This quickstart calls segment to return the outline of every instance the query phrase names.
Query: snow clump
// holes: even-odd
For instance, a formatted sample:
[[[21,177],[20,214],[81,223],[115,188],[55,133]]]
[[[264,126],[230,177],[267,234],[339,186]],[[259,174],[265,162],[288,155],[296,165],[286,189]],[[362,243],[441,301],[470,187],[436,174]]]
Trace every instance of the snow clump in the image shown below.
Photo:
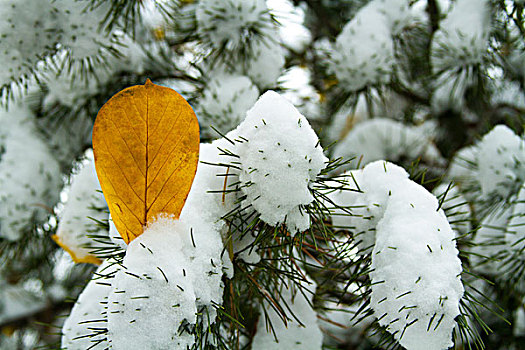
[[[9,240],[18,240],[24,231],[30,229],[33,222],[43,222],[48,216],[57,202],[62,183],[59,166],[51,151],[37,133],[32,112],[25,107],[13,104],[8,110],[0,110],[0,123],[10,127],[0,130],[0,236]]]
[[[203,0],[198,3],[196,11],[196,16],[199,33],[208,44],[218,48],[224,47],[228,50],[233,50],[242,47],[248,39],[255,35],[259,35],[264,32],[273,27],[273,24],[265,0]]]
[[[101,330],[106,328],[106,324],[108,295],[111,289],[111,281],[116,272],[120,270],[120,266],[113,259],[107,259],[100,265],[87,285],[81,293],[64,324],[62,330],[61,348],[69,350],[83,350],[88,349],[100,350],[108,348],[110,345],[106,334],[97,332],[96,329]]]
[[[190,347],[195,344],[195,336],[190,329],[198,322],[204,322],[204,330],[215,320],[216,312],[213,305],[222,303],[223,284],[222,243],[220,234],[205,221],[201,221],[195,212],[193,216],[176,220],[167,216],[160,216],[146,228],[145,232],[129,243],[123,263],[125,269],[119,271],[115,276],[108,299],[108,321],[107,326],[113,349],[147,348],[160,349],[173,347],[182,348]],[[199,317],[198,313],[203,313],[204,317]],[[159,318],[159,313],[165,317]]]
[[[363,169],[351,171],[348,175],[346,190],[340,190],[331,194],[331,199],[340,206],[350,207],[354,216],[334,215],[332,219],[335,225],[345,226],[357,234],[356,239],[361,241],[358,247],[366,253],[371,253],[372,283],[371,306],[380,325],[385,326],[398,342],[408,350],[419,349],[421,344],[425,344],[429,349],[444,350],[452,346],[452,333],[455,323],[454,318],[459,315],[459,303],[464,291],[460,276],[462,269],[454,239],[454,233],[436,198],[421,186],[411,181],[405,170],[391,163],[376,160]]]
[[[372,85],[388,83],[393,69],[394,60],[394,45],[392,36],[397,34],[408,24],[410,17],[410,12],[406,1],[398,0],[394,1],[376,0],[367,4],[356,13],[355,17],[346,24],[336,40],[331,66],[337,77],[348,91],[356,91],[368,85]]]
[[[246,204],[250,203],[259,214],[261,219],[267,223],[274,226],[286,222],[289,230],[293,232],[306,230],[310,226],[309,216],[301,211],[301,206],[307,205],[313,201],[313,197],[308,186],[317,176],[324,167],[327,159],[324,155],[317,136],[305,117],[299,113],[291,103],[273,91],[269,91],[259,98],[256,104],[248,111],[246,119],[233,133],[242,137],[235,149],[240,161],[242,170],[239,176],[242,192],[247,195]]]

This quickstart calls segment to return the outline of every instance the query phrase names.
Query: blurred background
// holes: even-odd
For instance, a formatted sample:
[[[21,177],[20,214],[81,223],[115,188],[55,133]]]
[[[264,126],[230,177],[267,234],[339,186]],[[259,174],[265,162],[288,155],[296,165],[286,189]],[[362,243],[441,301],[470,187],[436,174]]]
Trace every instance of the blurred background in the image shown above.
[[[317,133],[329,158],[357,159],[333,171],[337,174],[381,158],[403,166],[416,181],[438,196],[448,193],[445,208],[467,254],[461,257],[468,268],[482,277],[474,286],[481,304],[496,301],[492,312],[480,308],[477,329],[487,349],[525,349],[523,206],[525,174],[523,136],[525,109],[525,17],[523,0],[293,0],[0,0],[0,90],[1,96],[0,133],[0,349],[60,349],[60,326],[96,267],[81,256],[82,241],[68,253],[51,238],[53,234],[84,233],[94,239],[109,232],[108,209],[96,188],[74,184],[91,157],[91,130],[99,108],[116,92],[151,79],[154,83],[174,89],[188,100],[198,116],[202,142],[209,142],[235,128],[262,93],[274,89],[297,107]],[[338,321],[324,323],[325,346],[340,349],[376,349],[374,339],[326,306],[323,318]],[[465,339],[456,348],[477,348],[478,339]],[[480,263],[474,256],[489,257]]]

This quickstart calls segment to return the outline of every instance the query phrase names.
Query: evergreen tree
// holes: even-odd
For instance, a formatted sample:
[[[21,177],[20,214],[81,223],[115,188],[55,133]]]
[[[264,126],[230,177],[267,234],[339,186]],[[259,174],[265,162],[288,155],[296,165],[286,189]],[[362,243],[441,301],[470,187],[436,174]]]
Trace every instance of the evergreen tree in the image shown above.
[[[0,349],[422,349],[522,349],[525,342],[525,2],[519,0],[0,0],[0,255]],[[97,114],[113,95],[136,84],[147,90],[166,86],[178,92],[194,109],[200,128],[200,152],[194,180],[178,171],[189,192],[178,217],[161,213],[130,237],[101,176],[98,140],[92,133]],[[180,98],[177,107],[166,105],[162,116],[170,129],[156,136],[160,145],[173,129],[189,138],[193,129],[182,124],[177,116],[185,102]],[[126,147],[136,124],[131,120],[114,122],[110,154],[120,141]],[[132,153],[120,152],[114,163],[122,167],[123,182],[133,170],[124,159]],[[161,192],[169,200],[182,197],[182,187]]]

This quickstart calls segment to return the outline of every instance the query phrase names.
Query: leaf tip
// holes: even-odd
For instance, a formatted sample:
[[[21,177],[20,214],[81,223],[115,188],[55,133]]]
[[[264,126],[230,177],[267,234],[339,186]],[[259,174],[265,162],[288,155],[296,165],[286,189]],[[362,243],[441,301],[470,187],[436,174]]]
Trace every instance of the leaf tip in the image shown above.
[[[59,246],[67,252],[75,263],[88,263],[96,265],[100,265],[102,262],[100,259],[95,256],[91,255],[89,255],[82,257],[77,257],[76,253],[60,240],[60,237],[55,234],[51,236],[52,240]]]

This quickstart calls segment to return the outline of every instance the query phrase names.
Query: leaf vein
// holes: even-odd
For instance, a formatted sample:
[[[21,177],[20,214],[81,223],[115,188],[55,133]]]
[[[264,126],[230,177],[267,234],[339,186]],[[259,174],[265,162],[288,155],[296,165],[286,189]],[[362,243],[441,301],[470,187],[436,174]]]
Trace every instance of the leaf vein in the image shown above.
[[[126,117],[127,122],[128,120],[128,124],[133,131],[136,137],[143,146],[145,146],[144,142],[143,142],[133,126],[131,122],[131,120],[125,109],[122,106],[121,108],[123,112]],[[142,118],[141,120],[143,120]]]
[[[129,187],[132,191],[137,197],[141,202],[142,200],[138,194],[135,191],[131,185],[129,181],[119,163],[115,158],[111,152],[105,139],[104,137],[103,139],[104,145],[105,145],[109,155],[110,155],[115,163],[122,174],[122,175],[126,181]],[[115,190],[115,188],[112,183],[112,186]]]
[[[175,172],[177,171],[187,158],[187,154],[185,154],[185,157],[181,159],[181,162],[179,162],[178,166],[175,168],[167,179],[162,186],[154,200],[151,204],[147,209],[148,213],[149,211],[159,197],[163,190],[165,186],[169,181]]]
[[[119,134],[121,139],[123,140],[127,148],[139,170],[142,176],[144,176],[144,172],[142,171],[140,166],[136,158],[135,159],[135,154],[129,146],[126,140],[122,135],[119,129],[119,128],[113,120],[114,119],[110,118],[111,122],[113,123]]]
[[[185,137],[180,137],[175,144],[176,145],[173,145],[170,152],[166,157],[163,164],[161,166],[153,178],[153,179],[150,184],[146,184],[148,188],[150,187],[152,183],[154,183],[157,177],[170,158],[170,157],[177,148],[179,144],[182,140]],[[192,122],[189,119],[187,124],[189,124]],[[160,151],[160,147],[159,150],[157,153],[157,155]],[[154,164],[153,163],[149,164],[150,165]]]
[[[171,99],[170,99],[167,104],[155,128],[153,132],[151,132],[151,135],[153,135],[155,134],[165,115],[167,110],[171,103]]]
[[[175,125],[179,118],[182,113],[182,109],[183,108],[179,109],[179,113],[173,123],[170,130],[169,130],[164,139],[157,152],[150,163],[150,164],[148,164],[147,163],[148,169],[151,163],[152,165],[160,152],[160,151],[174,128]]]

